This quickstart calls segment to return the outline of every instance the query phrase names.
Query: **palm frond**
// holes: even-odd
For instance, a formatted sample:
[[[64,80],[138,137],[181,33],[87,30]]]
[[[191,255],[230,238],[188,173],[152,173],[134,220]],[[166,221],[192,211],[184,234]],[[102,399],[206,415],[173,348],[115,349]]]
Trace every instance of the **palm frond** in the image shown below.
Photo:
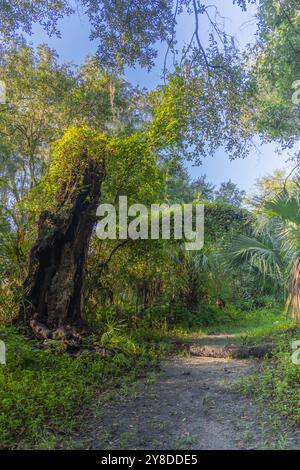
[[[243,263],[247,264],[256,269],[264,276],[270,276],[278,279],[282,278],[284,263],[280,251],[271,238],[259,239],[241,234],[235,236],[226,250],[226,258],[230,261],[232,265],[239,265]]]
[[[298,182],[295,188],[292,193],[283,192],[277,196],[272,200],[265,203],[265,209],[268,215],[272,217],[277,217],[281,218],[284,222],[290,222],[300,226],[300,186]]]

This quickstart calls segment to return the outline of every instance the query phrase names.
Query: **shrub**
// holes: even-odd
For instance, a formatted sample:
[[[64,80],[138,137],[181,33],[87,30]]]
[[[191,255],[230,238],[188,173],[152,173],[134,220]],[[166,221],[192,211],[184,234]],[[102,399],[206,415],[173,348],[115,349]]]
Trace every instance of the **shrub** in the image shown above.
[[[83,415],[83,409],[91,403],[93,396],[114,381],[124,378],[125,373],[137,373],[146,366],[150,366],[157,356],[156,351],[151,345],[147,348],[140,348],[139,357],[133,357],[127,347],[126,354],[118,352],[107,358],[101,358],[85,352],[74,359],[65,353],[61,354],[39,349],[38,344],[25,338],[14,328],[1,328],[0,334],[7,347],[7,365],[0,365],[0,448],[35,447],[42,440],[53,441],[53,436],[62,433],[70,433],[78,420],[78,416]]]

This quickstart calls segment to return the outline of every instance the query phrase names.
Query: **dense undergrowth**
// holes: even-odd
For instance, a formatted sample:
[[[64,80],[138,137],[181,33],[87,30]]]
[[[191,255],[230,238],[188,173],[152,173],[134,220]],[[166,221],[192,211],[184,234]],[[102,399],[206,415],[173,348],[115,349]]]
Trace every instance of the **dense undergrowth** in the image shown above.
[[[187,329],[181,326],[173,329],[172,334],[178,337],[183,336],[193,338],[209,334],[224,334],[232,335],[229,342],[236,342],[248,345],[266,343],[274,345],[272,358],[265,358],[258,366],[258,372],[239,381],[239,386],[242,392],[259,403],[268,420],[277,426],[298,426],[300,422],[300,365],[292,361],[292,354],[296,360],[300,356],[291,344],[300,340],[300,327],[295,324],[283,314],[283,308],[279,305],[241,312],[232,306],[221,312],[215,312],[215,315],[207,319],[205,315],[201,318],[202,326],[196,323],[195,327]]]
[[[209,307],[204,308],[200,310],[200,315],[194,312],[184,316],[184,320],[171,330],[175,336],[197,336],[211,334],[223,334],[234,335],[235,340],[243,343],[263,341],[267,336],[272,335],[285,330],[290,327],[291,321],[285,318],[282,312],[282,307],[279,305],[275,306],[268,306],[251,310],[242,310],[234,306],[229,306],[222,310]]]
[[[128,340],[128,344],[135,344],[134,350],[130,355],[126,349],[124,338],[122,347],[120,342],[111,348],[115,350],[107,357],[101,357],[83,350],[81,354],[75,358],[58,351],[40,349],[39,344],[26,338],[16,328],[8,327],[0,329],[0,339],[5,342],[7,350],[6,365],[0,365],[0,403],[1,407],[0,422],[0,448],[44,448],[50,445],[56,446],[62,436],[70,434],[97,394],[122,380],[124,382],[126,375],[132,382],[142,370],[152,369],[157,363],[157,358],[166,351],[166,345],[148,342],[147,346],[143,344],[136,345],[132,340]]]
[[[104,333],[100,336],[95,334],[88,337],[80,355],[75,358],[61,351],[58,346],[41,349],[39,343],[24,336],[15,327],[0,328],[0,339],[5,342],[7,350],[6,365],[0,365],[0,402],[1,406],[0,425],[0,448],[44,448],[57,446],[77,427],[97,395],[120,382],[124,383],[125,377],[132,383],[142,371],[153,369],[160,358],[170,352],[169,338],[183,336],[199,336],[210,333],[227,332],[235,333],[241,342],[262,340],[272,332],[275,336],[290,325],[284,318],[280,308],[265,309],[243,312],[231,307],[211,313],[211,319],[202,312],[200,316],[190,311],[190,317],[185,313],[184,317],[191,326],[183,323],[170,329],[163,321],[149,326],[146,321],[130,332],[124,325],[111,317],[106,321]],[[274,395],[279,404],[279,396],[285,395],[295,402],[299,420],[300,412],[299,396],[294,388],[300,376],[300,369],[288,362],[288,353],[281,349],[276,356],[278,363],[277,369],[272,369],[267,365],[259,382],[254,378],[252,387],[264,397]],[[112,352],[109,356],[103,357],[90,353],[89,348],[90,344],[103,346]],[[259,383],[263,383],[261,392]]]
[[[286,425],[300,425],[300,364],[296,364],[293,360],[293,352],[297,357],[298,353],[292,348],[292,343],[300,340],[300,327],[294,326],[283,331],[274,330],[266,332],[260,337],[261,341],[274,342],[274,353],[272,359],[265,359],[259,368],[258,373],[243,379],[240,384],[242,390],[246,396],[250,396],[260,403],[263,409],[268,413],[272,413],[279,418],[284,418]]]

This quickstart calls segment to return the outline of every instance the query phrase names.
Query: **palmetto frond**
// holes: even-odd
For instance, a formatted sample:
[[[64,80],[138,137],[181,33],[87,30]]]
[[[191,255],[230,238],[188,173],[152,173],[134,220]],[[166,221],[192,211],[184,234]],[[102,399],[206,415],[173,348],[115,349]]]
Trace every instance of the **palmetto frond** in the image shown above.
[[[253,238],[242,235],[236,237],[229,248],[228,253],[231,254],[233,262],[247,262],[250,266],[259,270],[264,276],[268,275],[279,281],[284,281],[287,272],[289,277],[288,288],[288,296],[286,304],[286,312],[290,311],[295,322],[299,322],[300,318],[300,179],[294,186],[291,192],[284,191],[272,200],[265,203],[264,209],[269,218],[269,225],[264,217],[261,226],[261,230],[257,230],[258,238]]]
[[[273,216],[273,220],[276,225],[275,230],[276,235],[281,244],[281,248],[285,253],[285,255],[292,265],[293,265],[296,258],[300,258],[300,182],[298,181],[295,185],[292,192],[283,192],[271,201],[267,202],[265,205],[266,212],[269,216]]]
[[[282,281],[284,268],[284,260],[280,251],[277,246],[276,241],[269,237],[265,237],[260,239],[240,234],[235,236],[226,250],[226,258],[234,265],[239,265],[242,263],[247,263],[253,268],[257,269],[263,276],[270,276]]]
[[[279,217],[282,221],[286,222],[290,222],[300,227],[300,182],[297,182],[294,188],[292,194],[284,191],[272,200],[265,203],[265,209],[270,216]]]

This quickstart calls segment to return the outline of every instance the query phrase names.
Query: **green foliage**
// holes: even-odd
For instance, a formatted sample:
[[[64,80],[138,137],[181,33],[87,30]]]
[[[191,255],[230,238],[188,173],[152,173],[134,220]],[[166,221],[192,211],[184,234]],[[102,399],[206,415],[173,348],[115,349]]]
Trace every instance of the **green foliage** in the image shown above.
[[[298,136],[299,130],[299,122],[298,118],[299,108],[292,103],[292,96],[293,92],[292,83],[300,78],[300,64],[298,51],[299,47],[299,4],[297,0],[284,0],[279,2],[275,0],[260,0],[258,9],[259,29],[258,33],[259,38],[256,48],[256,58],[255,73],[257,80],[257,91],[256,96],[258,103],[258,108],[255,116],[256,128],[271,139],[279,139],[285,142]]]
[[[241,234],[237,234],[227,248],[227,256],[233,266],[240,262],[249,266],[253,272],[259,273],[264,281],[266,277],[270,280],[274,280],[279,288],[283,291],[286,286],[288,295],[286,307],[287,313],[290,309],[294,321],[298,323],[300,309],[299,292],[300,288],[299,281],[300,232],[299,227],[299,182],[295,181],[289,192],[285,190],[276,195],[273,199],[267,200],[264,207],[264,211],[268,218],[264,217],[258,217],[262,223],[260,227],[256,228],[255,238]]]
[[[128,339],[126,353],[118,352],[107,358],[101,358],[83,351],[78,358],[73,358],[64,353],[42,350],[36,342],[29,340],[22,336],[14,328],[2,328],[0,332],[1,340],[5,341],[7,349],[7,364],[0,366],[0,448],[37,447],[43,441],[53,440],[55,446],[60,437],[67,433],[71,433],[78,421],[78,415],[82,415],[82,410],[87,409],[96,393],[106,388],[112,383],[130,372],[133,380],[135,374],[149,366],[156,360],[157,352],[148,345],[147,349],[140,345],[138,358],[129,346],[133,341]],[[124,344],[115,343],[113,349],[118,350],[123,349]]]
[[[64,201],[65,196],[64,193],[69,184],[69,191],[72,188],[73,193],[83,190],[83,180],[86,170],[89,166],[104,176],[104,170],[108,152],[107,146],[108,142],[107,137],[89,127],[85,127],[73,128],[67,129],[63,136],[59,139],[53,142],[51,146],[52,150],[51,162],[50,167],[46,175],[41,179],[40,183],[36,185],[18,205],[25,212],[30,215],[30,221],[32,225],[36,224],[39,216],[42,211],[56,211],[58,206],[64,203],[64,207],[68,208],[68,201]]]
[[[276,170],[273,174],[262,177],[257,180],[255,186],[255,190],[254,194],[248,195],[245,198],[245,202],[251,209],[255,214],[262,213],[266,203],[274,199],[286,189],[289,191],[294,187],[295,182],[295,178],[288,177],[285,170]]]
[[[51,144],[60,138],[68,128],[91,128],[98,132],[111,135],[132,130],[140,123],[139,110],[139,101],[141,94],[122,79],[105,73],[96,58],[90,58],[79,68],[64,64],[59,64],[57,54],[46,46],[38,46],[36,51],[24,44],[12,46],[0,57],[0,78],[6,85],[7,105],[0,104],[0,207],[5,209],[8,220],[19,228],[30,231],[28,225],[28,207],[24,207],[21,203],[28,192],[37,186],[48,171],[51,160]]]
[[[20,231],[15,232],[11,228],[6,218],[0,216],[0,325],[8,323],[16,316],[23,294],[22,283],[25,271],[25,264],[26,264],[29,245],[24,232]]]
[[[170,41],[174,26],[172,9],[173,5],[173,0],[166,0],[159,2],[151,0],[146,4],[142,0],[138,0],[133,3],[128,0],[113,0],[108,3],[104,1],[96,3],[90,0],[80,0],[90,20],[92,27],[91,37],[99,43],[98,52],[100,60],[107,68],[123,68],[125,63],[133,67],[137,61],[143,66],[149,68],[154,65],[154,59],[158,55],[153,45],[158,41]]]
[[[251,86],[247,81],[247,77],[233,58],[232,69],[221,63],[219,71],[208,79],[206,70],[195,67],[177,68],[175,72],[168,77],[168,83],[160,89],[150,94],[149,98],[152,112],[152,120],[149,126],[149,135],[153,145],[158,149],[164,149],[170,152],[179,154],[199,164],[204,156],[213,156],[218,148],[223,147],[231,158],[241,157],[247,155],[250,143],[248,139],[251,134],[248,121],[243,119],[244,103],[241,95],[246,94]]]
[[[239,189],[236,184],[234,184],[230,179],[229,181],[225,183],[221,183],[219,190],[215,192],[215,201],[218,202],[223,202],[236,207],[241,207],[243,200],[245,196],[245,191]]]
[[[192,181],[190,185],[191,189],[192,190],[194,194],[194,198],[211,202],[214,200],[215,192],[215,187],[211,182],[207,181],[206,180],[206,175],[201,175],[201,176]]]
[[[300,182],[298,181],[295,187],[294,186],[291,192],[283,191],[279,194],[273,199],[266,202],[265,206],[267,213],[271,216],[280,218],[284,221],[290,222],[299,226],[300,224],[300,214],[299,216],[300,200],[299,194],[300,186]]]
[[[164,184],[163,173],[158,164],[158,155],[152,147],[147,131],[135,131],[131,135],[117,136],[111,139],[109,143],[109,150],[111,153],[111,158],[107,160],[107,179],[103,190],[108,192],[102,195],[105,202],[110,202],[110,197],[114,202],[116,195],[127,195],[129,204],[138,201],[145,204],[154,203],[159,200],[163,190]]]
[[[229,323],[234,323],[239,314],[241,318],[241,312],[237,310],[233,307],[229,307],[221,310],[216,306],[204,304],[195,309],[189,309],[177,307],[175,314],[175,322],[176,327],[182,328],[187,330],[194,331],[205,329],[212,326],[217,328],[219,325],[223,325],[223,327]]]
[[[17,46],[12,48],[1,57],[0,66],[0,78],[6,84],[7,106],[1,105],[0,122],[0,136],[7,149],[7,154],[2,166],[6,171],[7,177],[20,177],[20,184],[12,187],[12,193],[18,201],[29,187],[33,187],[39,179],[47,166],[49,155],[49,142],[59,137],[66,126],[66,122],[72,118],[72,91],[76,86],[76,80],[70,66],[59,65],[57,56],[54,51],[45,46],[38,46],[37,51],[25,46]]]
[[[6,40],[20,36],[20,32],[31,33],[33,24],[39,24],[51,35],[55,34],[60,36],[60,32],[57,26],[58,20],[64,16],[69,16],[75,13],[77,8],[82,9],[89,19],[91,27],[91,38],[98,41],[98,54],[102,64],[107,68],[122,69],[125,63],[133,66],[137,61],[143,66],[149,67],[154,64],[154,59],[157,53],[153,46],[158,41],[164,41],[171,40],[171,35],[173,31],[173,16],[172,12],[173,0],[167,0],[162,2],[152,1],[146,5],[140,0],[133,4],[128,0],[111,0],[110,2],[102,1],[96,3],[92,0],[81,0],[76,2],[76,6],[66,0],[61,0],[54,2],[41,0],[32,2],[22,2],[16,1],[2,2],[0,12],[0,33]]]
[[[252,269],[256,270],[264,276],[269,276],[272,278],[282,282],[282,276],[284,268],[284,261],[282,255],[278,246],[276,246],[276,241],[271,238],[266,237],[261,240],[257,238],[252,238],[246,235],[238,234],[232,240],[226,251],[226,255],[230,260],[231,263],[236,266],[241,263],[248,263]]]
[[[69,2],[65,0],[60,0],[55,2],[43,1],[38,1],[31,2],[7,1],[1,3],[0,16],[0,33],[6,37],[13,37],[18,34],[19,30],[20,29],[27,33],[31,33],[33,23],[40,23],[50,35],[58,32],[56,25],[58,20],[65,14],[70,14],[72,10],[69,5]]]
[[[196,192],[192,186],[188,172],[181,163],[178,159],[173,159],[169,162],[163,162],[162,166],[166,176],[165,187],[165,193],[164,198],[168,204],[181,203],[188,203],[194,200],[196,196]]]
[[[67,129],[62,138],[56,141],[52,145],[52,156],[51,165],[49,173],[49,180],[59,188],[73,177],[75,180],[79,177],[83,177],[84,171],[87,165],[92,164],[96,167],[102,164],[104,167],[107,153],[107,140],[106,136],[88,127],[74,128]],[[82,185],[82,182],[78,181],[79,187]]]
[[[274,334],[272,339],[276,341],[276,346],[275,353],[272,360],[265,360],[258,374],[253,375],[244,379],[240,385],[243,392],[247,395],[253,397],[265,408],[267,402],[268,406],[277,416],[284,417],[288,423],[299,425],[300,421],[300,401],[299,392],[300,366],[292,362],[291,356],[293,351],[291,348],[291,342],[299,339],[299,329],[288,330],[287,334]],[[268,341],[270,337],[271,330],[268,333]]]
[[[59,19],[65,16],[69,16],[79,11],[86,16],[90,24],[90,38],[95,41],[98,47],[97,56],[105,69],[123,71],[125,65],[134,66],[138,63],[143,67],[150,68],[154,66],[158,53],[156,47],[157,43],[164,43],[167,48],[164,67],[166,73],[168,53],[173,53],[173,60],[176,64],[186,62],[211,71],[210,67],[218,69],[226,69],[229,64],[229,52],[234,50],[233,41],[221,29],[217,19],[212,19],[210,15],[210,6],[191,0],[149,0],[146,5],[142,0],[133,1],[127,0],[96,1],[92,0],[77,0],[74,4],[66,0],[60,0],[55,2],[38,0],[33,2],[22,2],[16,1],[2,2],[0,12],[0,35],[5,41],[23,37],[22,33],[31,34],[33,24],[39,24],[51,35],[55,34],[60,36],[60,31],[57,24]],[[194,23],[187,41],[188,46],[178,47],[176,26],[179,15],[191,15]],[[208,15],[213,28],[209,38],[209,52],[206,52],[200,41],[199,30],[200,15]],[[245,0],[234,2],[244,6]]]
[[[241,207],[243,200],[245,196],[245,192],[239,189],[237,185],[230,180],[226,182],[222,182],[218,188],[210,182],[207,179],[206,175],[202,175],[194,180],[191,180],[186,169],[178,159],[173,159],[170,161],[164,162],[163,168],[166,172],[166,192],[165,197],[168,202],[173,203],[188,203],[194,201],[219,202],[237,207]]]
[[[130,371],[134,374],[169,350],[159,337],[178,332],[200,332],[237,331],[245,343],[275,336],[290,324],[283,318],[281,306],[285,288],[290,287],[290,303],[299,319],[300,305],[300,287],[299,184],[288,182],[282,174],[262,182],[257,199],[252,204],[258,217],[241,208],[245,194],[230,180],[217,188],[203,177],[191,182],[182,164],[183,158],[197,164],[221,147],[232,158],[245,156],[249,150],[250,138],[257,132],[272,139],[284,139],[287,144],[299,133],[296,107],[291,102],[292,82],[299,78],[299,10],[297,1],[258,0],[259,35],[251,59],[243,67],[233,41],[211,20],[214,33],[209,36],[206,50],[201,44],[198,29],[199,15],[209,15],[209,7],[193,0],[134,1],[124,0],[101,1],[79,0],[91,24],[92,38],[98,41],[97,57],[88,58],[81,68],[60,64],[54,51],[44,46],[37,47],[36,51],[22,43],[10,42],[24,32],[29,34],[33,23],[39,23],[50,34],[58,34],[57,20],[73,12],[68,1],[52,2],[2,2],[0,8],[0,36],[9,40],[7,47],[1,46],[0,77],[7,86],[7,103],[0,106],[0,323],[9,323],[17,312],[22,298],[28,252],[36,236],[36,222],[42,210],[56,211],[58,205],[69,208],[64,198],[66,187],[80,192],[87,165],[102,172],[101,203],[116,203],[119,195],[127,195],[128,203],[205,202],[205,245],[201,252],[186,252],[182,240],[99,240],[92,236],[84,288],[88,325],[93,335],[85,339],[83,350],[75,359],[63,353],[64,345],[53,342],[44,350],[9,327],[0,332],[8,347],[7,365],[0,368],[0,447],[37,446],[39,442],[55,442],[55,436],[73,430],[80,409],[88,407],[94,394]],[[272,398],[279,411],[287,415],[288,403],[295,405],[295,421],[300,422],[299,402],[296,387],[300,374],[290,365],[285,342],[278,350],[276,368],[267,365],[261,377],[262,398]],[[157,41],[167,42],[164,70],[165,85],[150,93],[133,88],[116,74],[137,63],[150,69],[155,63]],[[176,45],[176,22],[179,14],[193,14],[195,25],[189,46],[180,52]],[[90,353],[91,346],[111,351],[109,357],[101,358]],[[235,0],[243,10],[255,0]],[[168,52],[174,55],[173,72],[168,71]]]
[[[203,251],[194,253],[186,251],[182,240],[143,240],[129,241],[121,245],[120,241],[108,240],[103,241],[93,240],[89,257],[86,300],[89,314],[89,321],[93,326],[96,309],[96,316],[106,315],[107,309],[112,308],[119,320],[123,320],[128,324],[139,328],[146,318],[151,328],[158,326],[162,328],[173,326],[177,321],[175,313],[176,309],[205,309],[205,303],[214,308],[218,299],[230,303],[234,298],[237,302],[239,288],[232,275],[228,278],[229,273],[217,254],[219,246],[236,231],[243,231],[248,223],[248,212],[220,203],[205,203],[205,246]],[[134,198],[134,194],[142,189],[133,187],[127,194]]]
[[[280,329],[285,328],[291,324],[287,322],[283,314],[283,308],[278,305],[271,305],[268,299],[261,298],[261,303],[265,303],[264,307],[252,309],[247,311],[233,305],[228,305],[221,309],[215,305],[204,305],[193,310],[189,310],[182,308],[178,308],[176,314],[176,321],[174,330],[180,329],[192,332],[202,331],[207,333],[230,332],[236,332],[244,337],[244,341],[250,337],[256,338],[272,330],[277,327]]]

